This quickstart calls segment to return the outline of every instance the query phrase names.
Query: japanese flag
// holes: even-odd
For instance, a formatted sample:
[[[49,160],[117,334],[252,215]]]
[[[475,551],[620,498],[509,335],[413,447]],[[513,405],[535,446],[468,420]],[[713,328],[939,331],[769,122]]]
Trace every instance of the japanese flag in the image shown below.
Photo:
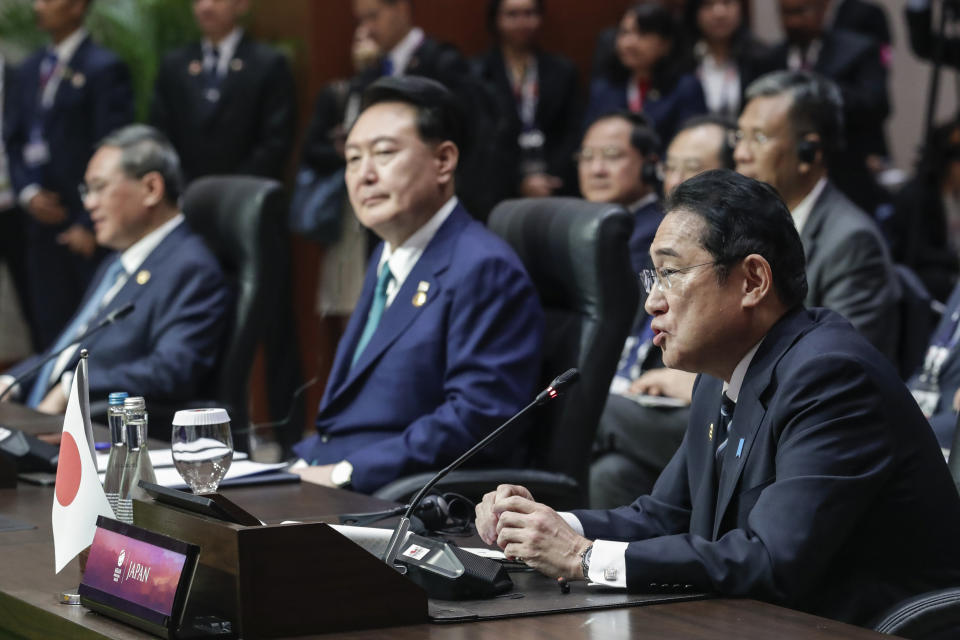
[[[92,543],[96,528],[96,520],[99,515],[114,518],[113,513],[99,480],[94,460],[92,430],[89,414],[89,393],[87,381],[86,358],[84,353],[75,372],[69,399],[64,418],[52,511],[52,524],[55,547],[55,569],[58,573],[80,552]]]

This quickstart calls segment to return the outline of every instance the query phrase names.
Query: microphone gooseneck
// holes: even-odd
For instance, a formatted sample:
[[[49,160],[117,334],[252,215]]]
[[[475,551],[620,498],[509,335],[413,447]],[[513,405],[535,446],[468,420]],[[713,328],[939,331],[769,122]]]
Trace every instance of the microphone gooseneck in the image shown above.
[[[410,525],[410,519],[414,511],[430,490],[442,479],[452,471],[456,469],[500,435],[519,418],[524,415],[531,409],[555,399],[579,379],[579,371],[575,368],[571,368],[553,380],[548,387],[539,393],[534,400],[485,437],[446,467],[437,473],[415,496],[411,501],[393,534],[383,557],[384,562],[391,566],[395,566],[395,560],[402,542]]]

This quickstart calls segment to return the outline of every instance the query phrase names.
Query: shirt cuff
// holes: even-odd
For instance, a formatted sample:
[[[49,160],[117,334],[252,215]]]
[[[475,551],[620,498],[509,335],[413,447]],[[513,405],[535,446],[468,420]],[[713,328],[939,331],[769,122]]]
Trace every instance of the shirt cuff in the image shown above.
[[[31,184],[22,189],[19,194],[18,199],[22,207],[25,209],[29,209],[29,204],[33,197],[41,191],[41,187],[37,184]]]
[[[16,381],[16,377],[6,374],[0,374],[0,386],[6,387],[12,384]],[[20,393],[20,385],[16,384],[13,389],[11,389],[7,397],[10,398],[15,398],[19,397]]]
[[[582,524],[576,516],[569,512],[558,512],[558,514],[578,535],[583,536],[584,534],[584,530]]]
[[[626,565],[625,554],[628,546],[627,542],[596,540],[593,544],[593,549],[591,553],[588,579],[592,582],[607,586],[626,589]]]

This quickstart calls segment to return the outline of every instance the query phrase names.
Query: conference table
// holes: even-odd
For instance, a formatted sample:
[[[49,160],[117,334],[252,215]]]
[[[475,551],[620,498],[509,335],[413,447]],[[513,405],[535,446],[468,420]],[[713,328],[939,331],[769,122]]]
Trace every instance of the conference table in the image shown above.
[[[566,640],[589,640],[629,638],[657,638],[694,640],[719,638],[796,640],[890,638],[861,628],[749,599],[710,598],[699,600],[471,622],[425,624],[316,635],[321,638],[377,639],[498,640],[521,638],[554,638]],[[76,559],[55,575],[51,515],[53,487],[20,482],[15,489],[0,489],[0,517],[19,522],[31,528],[0,531],[0,638],[97,638],[136,639],[152,637],[136,629],[78,606],[57,603],[57,594],[77,586],[80,571]],[[364,495],[302,483],[224,488],[222,494],[269,524],[292,520],[337,522],[337,513],[383,510],[393,504]],[[0,424],[15,427],[34,434],[59,431],[61,421],[9,403],[0,403]]]

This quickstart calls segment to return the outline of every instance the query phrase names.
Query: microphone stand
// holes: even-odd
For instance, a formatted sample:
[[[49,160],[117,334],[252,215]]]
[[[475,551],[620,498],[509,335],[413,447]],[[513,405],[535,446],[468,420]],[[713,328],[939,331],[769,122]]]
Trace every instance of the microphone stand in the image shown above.
[[[406,509],[393,533],[383,556],[382,560],[402,574],[406,573],[407,569],[404,565],[396,563],[396,558],[410,528],[412,514],[427,493],[443,478],[472,457],[500,435],[519,418],[533,408],[544,404],[558,397],[565,387],[576,382],[579,378],[579,370],[571,368],[553,380],[549,386],[538,394],[533,401],[439,472],[417,493]]]
[[[20,382],[38,372],[46,363],[55,358],[59,357],[62,352],[71,346],[82,342],[99,331],[108,326],[132,312],[135,307],[133,303],[129,303],[113,311],[95,326],[82,334],[68,346],[62,349],[54,351],[43,358],[35,365],[12,381],[10,385],[0,394],[0,401],[2,401]]]

